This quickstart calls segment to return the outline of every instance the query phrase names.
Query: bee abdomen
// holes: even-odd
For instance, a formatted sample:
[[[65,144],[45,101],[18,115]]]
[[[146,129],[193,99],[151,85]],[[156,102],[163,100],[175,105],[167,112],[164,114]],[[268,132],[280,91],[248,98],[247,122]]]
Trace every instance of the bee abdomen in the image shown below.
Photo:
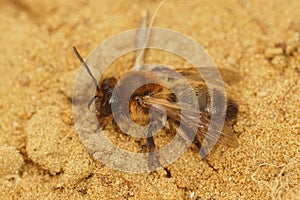
[[[234,118],[236,118],[239,111],[239,109],[237,103],[231,99],[228,99],[227,103],[226,116],[226,120],[236,119]]]

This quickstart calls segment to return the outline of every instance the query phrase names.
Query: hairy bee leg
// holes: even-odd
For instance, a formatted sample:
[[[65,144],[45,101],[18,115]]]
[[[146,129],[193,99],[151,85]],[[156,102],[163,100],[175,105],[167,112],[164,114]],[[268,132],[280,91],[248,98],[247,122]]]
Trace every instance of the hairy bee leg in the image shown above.
[[[155,123],[151,123],[153,124],[150,124],[148,131],[147,138],[147,145],[149,149],[149,160],[148,165],[151,170],[154,165],[154,158],[155,144],[153,136],[153,132],[154,132],[156,128],[156,124]]]
[[[154,151],[155,151],[155,143],[152,135],[156,129],[156,124],[154,123],[152,123],[149,128],[147,138],[147,145],[149,149],[149,160],[148,165],[149,169],[153,169],[155,167],[154,162],[156,161],[156,163],[158,166],[162,166],[157,156]],[[171,172],[168,168],[164,167],[163,168],[166,173],[166,177],[169,178],[171,177]],[[154,160],[155,158],[155,161]]]
[[[200,151],[202,146],[201,143],[197,137],[196,135],[193,141],[193,142],[199,150]]]
[[[99,129],[101,126],[101,129],[105,129],[105,127],[106,127],[108,123],[108,119],[107,118],[103,118],[100,120],[98,120],[99,124],[98,122]]]
[[[239,110],[238,104],[233,100],[232,99],[228,99],[227,101],[226,116],[226,121],[236,119],[238,114]]]
[[[157,130],[157,126],[158,126],[157,122],[153,122],[155,123],[151,123],[148,130],[147,139],[147,145],[149,149],[149,158],[148,165],[149,169],[153,169],[155,167],[160,167],[162,166],[159,160],[158,156],[155,152],[155,145],[156,147],[154,140],[153,135]],[[167,174],[169,174],[168,170],[167,170],[164,168],[166,170]]]
[[[193,142],[196,146],[198,149],[200,155],[203,155],[202,148],[200,147],[202,147],[201,143],[197,137],[198,136],[196,136],[193,141]],[[215,171],[217,172],[217,169],[213,167],[213,165],[209,162],[207,158],[203,157],[202,156],[202,160],[206,162],[208,165],[210,167]]]
[[[212,168],[212,170],[215,170],[213,171],[218,172],[218,170],[211,164],[207,158],[202,158],[202,160],[206,162],[208,165],[208,166]]]
[[[201,156],[202,155],[204,154],[202,153],[206,153],[201,151],[204,150],[200,147],[202,147],[202,145],[197,136],[196,135],[193,139],[192,137],[193,137],[190,133],[189,135],[189,131],[184,131],[191,141],[192,139],[193,141],[193,142],[196,146],[200,155],[202,160],[206,162],[210,168],[211,167],[214,171],[218,172],[216,168],[214,168],[212,164],[207,160],[207,158]],[[182,139],[184,139],[183,136]]]
[[[112,123],[113,127],[116,132],[122,132],[115,120],[116,119],[112,118]]]

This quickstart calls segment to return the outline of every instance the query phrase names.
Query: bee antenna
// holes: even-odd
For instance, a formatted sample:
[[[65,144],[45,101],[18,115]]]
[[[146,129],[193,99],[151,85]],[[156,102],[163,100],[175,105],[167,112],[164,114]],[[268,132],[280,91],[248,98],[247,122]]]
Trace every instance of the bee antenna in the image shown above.
[[[75,46],[73,46],[73,49],[76,56],[83,65],[87,71],[89,75],[90,75],[94,82],[95,86],[97,90],[99,89],[98,84],[96,78],[95,78],[90,70],[90,69],[87,64],[83,59],[79,53]]]
[[[154,27],[153,26],[154,21],[157,16],[158,12],[162,6],[167,0],[162,0],[158,5],[154,11],[152,18],[151,18],[147,29],[146,30],[145,36],[143,36],[142,41],[138,41],[137,47],[140,48],[140,49],[136,55],[136,59],[133,67],[135,68],[133,69],[139,70],[140,65],[142,65],[144,61],[144,56],[145,50],[149,41],[150,35],[150,28]],[[148,16],[149,14],[147,11],[145,17],[142,21],[141,26],[140,28],[144,28],[147,27]],[[145,33],[141,33],[139,34],[143,34]]]

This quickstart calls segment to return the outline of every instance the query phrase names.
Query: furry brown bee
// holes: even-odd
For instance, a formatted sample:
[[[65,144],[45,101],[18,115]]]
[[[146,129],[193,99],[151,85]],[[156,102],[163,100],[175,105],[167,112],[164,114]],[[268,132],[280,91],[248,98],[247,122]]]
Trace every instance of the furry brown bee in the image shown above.
[[[178,103],[178,98],[173,91],[177,87],[181,87],[182,83],[180,79],[170,79],[167,87],[161,84],[155,83],[156,78],[147,71],[131,71],[120,77],[119,83],[117,83],[117,77],[112,77],[106,78],[98,84],[95,80],[96,92],[91,102],[95,100],[95,109],[97,118],[101,124],[112,114],[112,104],[120,110],[114,115],[113,124],[120,118],[125,117],[126,118],[130,117],[134,122],[142,126],[150,124],[147,136],[147,143],[150,153],[149,166],[153,166],[153,153],[155,150],[155,143],[153,136],[157,130],[157,127],[166,127],[170,130],[179,131],[184,139],[192,140],[199,150],[201,149],[201,144],[204,137],[225,145],[236,148],[238,144],[237,138],[232,130],[230,122],[236,118],[238,113],[238,106],[230,97],[227,101],[225,120],[223,131],[213,130],[208,131],[208,129],[212,112],[219,112],[217,108],[211,108],[211,96],[207,87],[196,69],[190,68],[185,69],[176,69],[176,72],[181,74],[188,80],[198,99],[198,104],[200,115],[199,122],[193,119],[197,114],[191,106],[183,105]],[[158,72],[159,76],[170,75],[169,70],[163,67],[157,66],[151,69],[152,72]],[[225,76],[236,80],[234,73],[224,69],[220,70]],[[129,101],[129,107],[121,101],[126,94],[131,94]],[[222,101],[225,97],[215,89],[214,94],[216,99]],[[150,109],[153,109],[154,113],[157,117],[151,121],[156,120],[156,123],[151,123]],[[189,93],[183,88],[181,93],[182,97],[189,98]],[[197,133],[196,137],[189,133],[192,129],[197,129]],[[190,115],[182,115],[181,110],[185,108]],[[76,54],[85,66],[86,65],[75,48],[74,49]],[[167,118],[163,119],[159,117],[165,113],[166,112]],[[129,108],[129,117],[123,111]],[[144,85],[141,83],[146,80],[151,83]],[[118,92],[113,96],[113,91],[118,88]],[[140,84],[143,86],[136,89],[135,86]],[[205,151],[201,153],[205,156]],[[208,68],[203,70],[210,70]],[[88,65],[87,70],[89,71]]]
[[[230,147],[238,147],[238,141],[233,131],[229,122],[235,119],[238,113],[238,105],[230,98],[226,101],[224,94],[218,90],[218,84],[211,93],[196,68],[187,68],[175,69],[175,72],[181,75],[181,77],[172,76],[172,70],[166,67],[158,65],[143,65],[143,61],[144,51],[137,52],[134,69],[137,65],[139,70],[132,70],[119,77],[112,76],[99,81],[93,76],[88,66],[74,47],[74,52],[92,78],[96,88],[95,96],[91,100],[88,106],[94,102],[96,114],[100,124],[103,124],[103,120],[110,116],[114,113],[113,124],[117,124],[119,118],[129,118],[138,125],[144,126],[149,124],[149,128],[147,132],[147,143],[150,153],[149,166],[153,165],[153,157],[155,149],[155,143],[153,136],[160,127],[179,132],[183,140],[190,140],[201,150],[203,138],[207,138],[212,141],[218,141],[218,143],[226,145]],[[208,130],[212,114],[224,112],[225,124],[222,130]],[[192,93],[184,87],[182,77],[187,80],[196,96],[198,110],[188,103],[189,101],[182,103],[178,99],[189,99]],[[224,78],[225,82],[236,82],[239,77],[232,71],[221,69],[220,71]],[[220,102],[220,107],[212,107],[211,102],[212,97]],[[137,46],[140,47],[147,41],[138,36]],[[206,74],[210,73],[211,68],[207,67],[202,69]],[[165,84],[161,84],[156,80],[159,78],[163,79]],[[192,130],[196,130],[196,137],[191,134]],[[115,114],[111,108],[114,107],[118,109]],[[145,37],[145,33],[140,33],[141,37]],[[180,91],[178,95],[173,91]],[[185,115],[181,111],[186,110]],[[206,152],[202,152],[205,157]],[[228,102],[223,105],[222,102]],[[141,70],[144,66],[145,70]]]

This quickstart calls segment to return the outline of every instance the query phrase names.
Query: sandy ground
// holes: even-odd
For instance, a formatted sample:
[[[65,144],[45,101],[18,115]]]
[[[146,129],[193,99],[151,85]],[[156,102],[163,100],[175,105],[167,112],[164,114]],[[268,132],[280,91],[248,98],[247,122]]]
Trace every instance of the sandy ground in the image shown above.
[[[240,112],[234,130],[239,135],[240,147],[236,149],[219,146],[208,156],[208,160],[218,171],[213,170],[199,158],[193,146],[182,157],[168,167],[170,176],[162,169],[155,173],[137,174],[129,174],[107,168],[104,164],[92,158],[80,141],[73,122],[71,101],[74,81],[80,65],[72,52],[72,46],[76,45],[83,55],[87,55],[98,43],[115,34],[138,26],[144,11],[149,9],[150,17],[159,1],[138,0],[100,1],[70,1],[0,0],[0,76],[0,199],[294,199],[300,199],[300,120],[299,116],[300,96],[300,1],[247,1],[239,0],[197,1],[169,0],[163,5],[155,21],[154,26],[173,29],[192,37],[204,47],[218,66],[234,70],[242,76],[242,80],[231,88],[231,92],[240,104]],[[153,55],[149,60],[163,61],[164,57]],[[124,66],[134,60],[122,60]]]

